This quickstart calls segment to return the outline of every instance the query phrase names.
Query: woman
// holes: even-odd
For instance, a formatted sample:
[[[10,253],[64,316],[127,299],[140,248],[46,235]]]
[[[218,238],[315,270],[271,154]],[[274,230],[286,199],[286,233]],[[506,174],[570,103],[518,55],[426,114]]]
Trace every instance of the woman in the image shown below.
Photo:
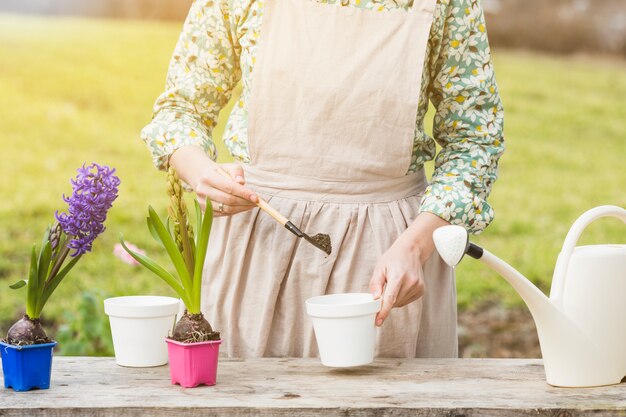
[[[305,299],[326,293],[371,291],[375,297],[384,297],[378,317],[378,355],[400,357],[457,357],[455,276],[434,251],[432,231],[447,223],[462,224],[471,232],[480,232],[494,217],[486,199],[496,178],[497,162],[503,150],[503,112],[493,73],[482,10],[477,0],[198,0],[193,4],[172,59],[165,91],[155,105],[153,121],[141,132],[161,170],[170,164],[195,191],[200,201],[210,197],[216,217],[205,268],[204,310],[210,322],[223,331],[224,347],[230,356],[315,356],[317,351],[312,327],[304,311]],[[256,207],[257,193],[306,233],[329,233],[334,247],[330,256],[298,239]],[[211,133],[220,112],[240,79],[244,92],[230,115],[223,139],[237,163],[216,165]],[[434,140],[424,132],[423,121],[430,100],[436,108]],[[423,164],[435,157],[435,140],[441,145],[430,184],[425,179]],[[220,166],[231,176],[230,180],[217,173]]]

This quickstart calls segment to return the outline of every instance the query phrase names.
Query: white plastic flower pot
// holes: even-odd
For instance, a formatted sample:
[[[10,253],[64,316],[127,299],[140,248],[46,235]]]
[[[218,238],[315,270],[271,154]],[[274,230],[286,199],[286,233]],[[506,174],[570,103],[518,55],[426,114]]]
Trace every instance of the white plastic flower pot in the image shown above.
[[[130,367],[149,367],[165,365],[168,361],[167,345],[163,341],[173,330],[179,308],[180,300],[172,297],[154,296],[126,296],[106,299],[104,305],[105,312],[109,317],[116,360],[118,365]]]
[[[381,299],[375,300],[369,293],[347,293],[319,296],[306,300],[306,310],[312,320],[322,364],[331,367],[348,367],[365,365],[371,363],[374,359],[376,336],[375,317],[381,306]]]

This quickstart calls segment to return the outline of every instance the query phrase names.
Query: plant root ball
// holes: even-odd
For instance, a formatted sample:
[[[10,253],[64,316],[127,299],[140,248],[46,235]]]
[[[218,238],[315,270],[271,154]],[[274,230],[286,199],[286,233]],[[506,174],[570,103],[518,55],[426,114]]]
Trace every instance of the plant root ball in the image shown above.
[[[46,334],[41,324],[39,319],[31,319],[28,315],[24,315],[21,319],[14,324],[9,330],[5,342],[12,345],[21,346],[39,344],[50,343],[51,341]]]
[[[204,317],[202,313],[198,314],[189,314],[186,310],[184,314],[176,325],[171,339],[183,343],[190,343],[220,340],[220,332],[214,332],[210,324]]]

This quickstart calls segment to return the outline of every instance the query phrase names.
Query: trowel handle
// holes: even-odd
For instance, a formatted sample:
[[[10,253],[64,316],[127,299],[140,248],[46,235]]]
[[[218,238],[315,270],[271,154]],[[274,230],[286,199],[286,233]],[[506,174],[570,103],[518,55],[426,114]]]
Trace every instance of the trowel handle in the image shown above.
[[[567,274],[567,270],[571,256],[582,233],[589,224],[598,219],[604,217],[616,217],[626,224],[626,209],[618,206],[608,205],[592,208],[584,213],[574,222],[567,235],[560,253],[557,260],[553,277],[551,289],[551,298],[556,301],[561,299],[565,284]]]

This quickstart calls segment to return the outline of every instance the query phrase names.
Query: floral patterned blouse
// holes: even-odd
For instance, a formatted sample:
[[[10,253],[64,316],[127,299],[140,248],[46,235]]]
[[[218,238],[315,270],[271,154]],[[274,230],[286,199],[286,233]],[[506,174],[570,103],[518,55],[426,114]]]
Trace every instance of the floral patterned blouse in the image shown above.
[[[494,218],[493,210],[486,200],[497,176],[498,159],[504,150],[503,135],[503,110],[493,70],[482,8],[478,0],[438,0],[428,44],[420,103],[417,113],[412,162],[407,174],[414,172],[436,156],[433,176],[421,202],[421,211],[431,212],[454,224],[460,224],[472,233],[480,233]],[[165,92],[156,100],[152,122],[142,130],[141,136],[150,149],[156,166],[163,170],[169,157],[177,148],[187,145],[199,145],[215,160],[217,152],[210,136],[221,109],[225,106],[238,82],[242,81],[242,94],[230,115],[224,134],[225,144],[235,159],[245,163],[249,161],[247,142],[247,105],[250,93],[250,76],[255,60],[264,0],[194,0],[170,63]],[[409,7],[412,0],[301,0],[329,3],[329,7],[355,7],[382,11]],[[424,132],[423,121],[430,99],[436,110],[432,138]],[[435,141],[442,147],[437,156]]]

